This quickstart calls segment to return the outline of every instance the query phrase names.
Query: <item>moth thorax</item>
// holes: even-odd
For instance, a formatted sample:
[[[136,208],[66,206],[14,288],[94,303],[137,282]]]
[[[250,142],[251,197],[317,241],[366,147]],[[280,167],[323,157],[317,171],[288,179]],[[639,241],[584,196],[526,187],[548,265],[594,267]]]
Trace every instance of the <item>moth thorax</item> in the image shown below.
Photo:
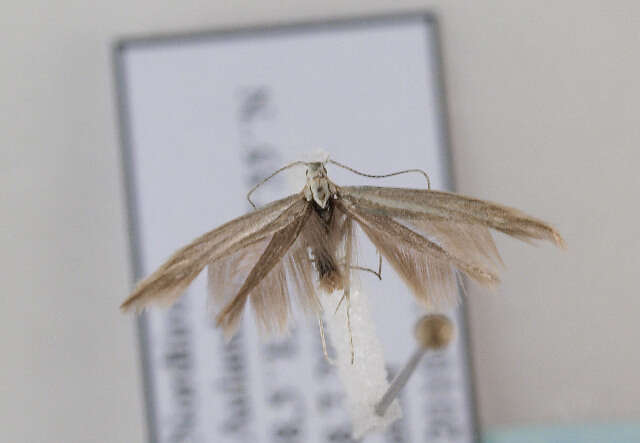
[[[325,209],[330,196],[329,188],[327,178],[324,179],[314,179],[310,185],[311,190],[314,201],[322,208]]]
[[[307,183],[313,199],[321,208],[325,208],[330,197],[329,181],[328,180],[326,170],[322,163],[308,163],[306,174],[307,176]]]

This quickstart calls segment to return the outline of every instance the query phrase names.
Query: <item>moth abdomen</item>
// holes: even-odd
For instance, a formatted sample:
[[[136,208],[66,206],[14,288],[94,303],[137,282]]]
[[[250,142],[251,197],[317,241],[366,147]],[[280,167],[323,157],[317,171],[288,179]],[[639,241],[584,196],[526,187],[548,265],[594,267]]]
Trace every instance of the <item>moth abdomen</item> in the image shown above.
[[[327,292],[334,292],[332,291],[343,289],[343,278],[342,273],[332,258],[325,256],[316,260],[315,263],[316,270],[318,274],[318,281],[321,289]]]
[[[317,229],[321,232],[320,236],[313,236],[317,241],[311,248],[314,263],[318,276],[318,281],[320,289],[328,292],[343,289],[343,275],[337,264],[335,247],[330,240],[330,234],[333,228],[334,214],[334,206],[333,201],[329,200],[324,208],[313,201],[312,206],[318,216],[318,222]]]

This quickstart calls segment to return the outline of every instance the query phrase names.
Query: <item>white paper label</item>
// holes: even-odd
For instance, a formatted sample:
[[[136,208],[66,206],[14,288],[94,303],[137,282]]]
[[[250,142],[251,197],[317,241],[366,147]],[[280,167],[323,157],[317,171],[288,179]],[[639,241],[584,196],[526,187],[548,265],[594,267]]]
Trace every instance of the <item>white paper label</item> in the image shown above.
[[[431,20],[418,16],[399,19],[241,32],[125,43],[118,53],[120,86],[130,175],[130,196],[134,212],[132,219],[139,262],[137,279],[149,274],[174,251],[197,236],[250,210],[245,195],[251,186],[289,161],[304,159],[313,148],[324,148],[335,159],[367,173],[379,174],[417,167],[429,171],[434,189],[446,189],[450,181],[434,26]],[[239,334],[228,344],[214,327],[206,303],[206,278],[202,274],[179,302],[169,309],[151,309],[145,316],[150,436],[156,442],[338,443],[351,441],[351,422],[344,404],[344,393],[334,369],[324,360],[316,323],[309,324],[301,317],[294,332],[285,339],[267,342],[259,337],[249,308]],[[365,437],[365,442],[473,442],[473,412],[467,373],[466,346],[460,336],[446,352],[431,355],[422,362],[400,398],[404,417],[382,434]],[[366,272],[360,276],[391,373],[400,369],[416,347],[411,328],[421,313],[408,290],[385,262],[381,281]],[[329,177],[338,184],[425,187],[424,176],[405,175],[375,182],[328,165]],[[304,169],[279,175],[254,194],[259,205],[301,189]],[[376,251],[363,241],[359,247],[373,269],[377,267]]]

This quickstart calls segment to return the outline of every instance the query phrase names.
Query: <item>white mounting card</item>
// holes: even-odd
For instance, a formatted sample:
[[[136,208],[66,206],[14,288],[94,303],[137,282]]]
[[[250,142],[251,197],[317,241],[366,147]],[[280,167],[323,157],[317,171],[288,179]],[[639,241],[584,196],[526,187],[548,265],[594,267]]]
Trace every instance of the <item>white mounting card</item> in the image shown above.
[[[410,168],[427,169],[435,189],[450,189],[450,174],[436,23],[430,15],[400,16],[122,41],[116,50],[116,67],[129,201],[130,221],[136,280],[155,270],[170,254],[199,235],[251,210],[244,195],[252,185],[289,161],[302,159],[315,148],[324,149],[336,160],[368,173],[379,174]],[[206,305],[206,271],[191,286],[186,294],[170,309],[152,308],[139,320],[150,440],[154,442],[314,443],[350,441],[351,421],[343,403],[343,389],[333,368],[324,361],[316,324],[299,319],[292,335],[272,342],[259,338],[249,306],[239,334],[227,345]],[[400,398],[404,416],[383,434],[366,436],[364,442],[471,442],[476,438],[463,315],[455,313],[459,333],[455,342],[446,352],[429,355],[421,364]],[[398,370],[414,351],[413,323],[423,313],[407,289],[385,261],[381,281],[366,272],[359,276],[371,307],[390,373]],[[329,177],[339,185],[372,184],[382,186],[426,187],[423,176],[407,175],[374,181],[328,165]],[[299,191],[303,187],[304,170],[279,175],[255,194],[259,204]],[[372,269],[377,266],[376,250],[363,240],[359,247]]]

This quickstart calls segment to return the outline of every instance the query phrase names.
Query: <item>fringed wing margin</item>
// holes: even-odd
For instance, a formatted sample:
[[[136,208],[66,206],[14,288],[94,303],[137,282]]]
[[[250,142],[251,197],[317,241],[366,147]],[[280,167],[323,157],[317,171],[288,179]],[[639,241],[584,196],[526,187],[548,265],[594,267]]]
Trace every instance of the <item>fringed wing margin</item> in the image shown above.
[[[443,307],[451,305],[457,300],[456,281],[456,270],[460,270],[486,286],[493,286],[499,281],[497,275],[484,268],[452,254],[440,245],[387,216],[379,213],[373,214],[364,212],[345,199],[341,204],[345,210],[358,224],[379,251],[403,280],[418,300],[427,307]]]
[[[444,306],[457,297],[455,272],[460,271],[482,285],[490,287],[498,284],[498,269],[503,264],[488,228],[494,229],[523,240],[548,240],[564,248],[564,241],[552,227],[517,210],[499,205],[450,193],[409,189],[366,187],[346,187],[340,189],[344,207],[356,219],[367,235],[407,284],[418,299],[429,305]]]
[[[490,202],[447,192],[413,189],[361,186],[341,188],[343,196],[367,213],[378,213],[404,220],[453,223],[460,225],[475,225],[493,229],[524,241],[539,240],[546,240],[562,248],[566,247],[564,240],[553,227],[516,209]]]
[[[313,266],[301,233],[314,213],[309,203],[304,201],[292,216],[287,225],[272,235],[211,263],[208,267],[209,287],[209,298],[212,308],[217,311],[216,320],[217,325],[222,328],[226,337],[230,338],[236,331],[247,301],[250,300],[260,331],[266,335],[281,334],[287,330],[292,311],[292,292],[297,295],[296,300],[305,312],[316,313],[321,309],[317,299],[313,282]]]
[[[137,284],[131,295],[120,307],[125,311],[134,309],[139,310],[152,303],[170,305],[181,295],[207,264],[233,252],[261,241],[286,226],[288,220],[287,213],[298,210],[301,203],[306,203],[302,194],[294,194],[229,222],[201,236],[176,252],[155,272]]]
[[[288,330],[294,307],[298,307],[309,317],[316,318],[322,310],[317,291],[328,292],[350,286],[351,279],[350,266],[355,260],[355,242],[353,234],[353,222],[345,213],[335,210],[330,220],[326,221],[309,204],[304,213],[285,228],[271,236],[209,264],[208,268],[210,304],[216,313],[217,324],[223,328],[226,337],[230,338],[236,331],[248,299],[254,312],[262,336],[279,335]]]

